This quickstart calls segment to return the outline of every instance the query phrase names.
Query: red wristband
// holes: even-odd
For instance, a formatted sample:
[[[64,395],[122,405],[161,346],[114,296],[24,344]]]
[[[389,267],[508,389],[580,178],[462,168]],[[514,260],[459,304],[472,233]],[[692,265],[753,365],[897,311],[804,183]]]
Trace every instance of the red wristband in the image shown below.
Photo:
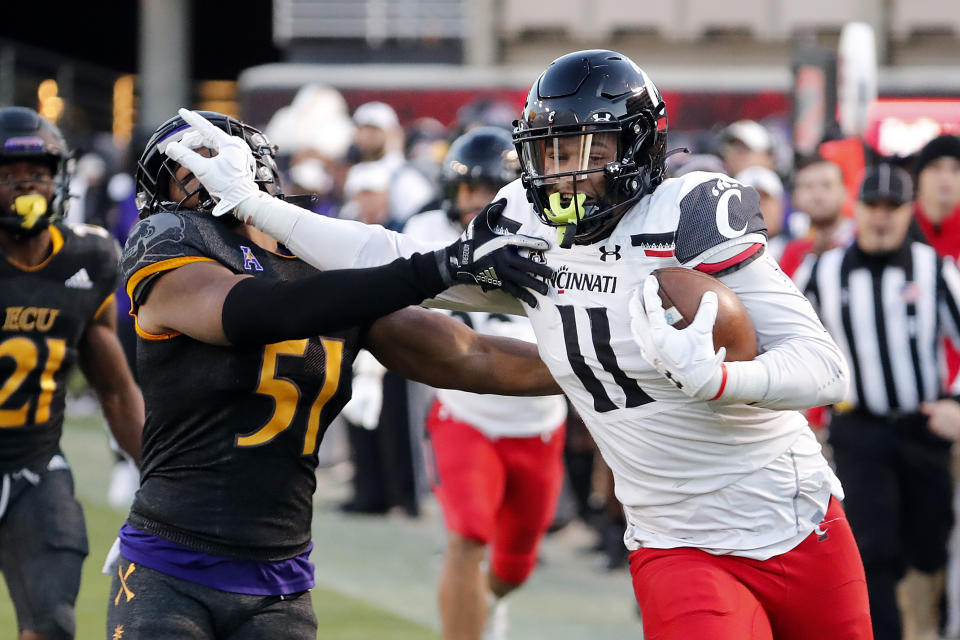
[[[722,377],[720,386],[718,392],[709,400],[712,401],[717,400],[722,394],[724,390],[727,381],[728,373],[725,363],[721,363],[722,373]]]

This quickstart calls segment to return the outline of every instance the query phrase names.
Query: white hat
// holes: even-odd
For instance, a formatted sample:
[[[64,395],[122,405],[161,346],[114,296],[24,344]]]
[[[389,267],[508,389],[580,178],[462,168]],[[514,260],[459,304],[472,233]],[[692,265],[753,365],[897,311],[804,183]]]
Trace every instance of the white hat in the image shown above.
[[[307,157],[289,166],[289,173],[291,180],[298,185],[312,192],[324,194],[328,193],[333,187],[333,178],[327,173],[321,160],[314,157]]]
[[[736,180],[745,185],[751,186],[758,191],[763,192],[773,197],[778,198],[782,197],[784,191],[782,182],[777,174],[770,169],[760,166],[752,166],[743,170],[735,176]]]
[[[291,104],[278,110],[273,116],[264,131],[265,135],[279,147],[281,153],[293,153],[306,149],[314,151],[328,158],[338,158],[344,155],[352,142],[354,134],[354,126],[345,102],[340,93],[333,89],[322,85],[307,85],[300,89]]]
[[[721,137],[726,141],[735,140],[739,141],[753,151],[764,152],[770,152],[774,149],[770,134],[764,126],[752,120],[740,120],[731,124],[724,129]]]
[[[352,198],[361,192],[367,191],[378,192],[385,192],[389,190],[391,179],[391,172],[389,167],[379,162],[363,162],[355,165],[348,171],[344,186],[344,193],[347,198]]]
[[[399,122],[396,113],[392,107],[385,103],[376,101],[366,103],[358,107],[354,113],[353,117],[354,121],[357,126],[369,126],[385,130],[389,130],[398,126]]]

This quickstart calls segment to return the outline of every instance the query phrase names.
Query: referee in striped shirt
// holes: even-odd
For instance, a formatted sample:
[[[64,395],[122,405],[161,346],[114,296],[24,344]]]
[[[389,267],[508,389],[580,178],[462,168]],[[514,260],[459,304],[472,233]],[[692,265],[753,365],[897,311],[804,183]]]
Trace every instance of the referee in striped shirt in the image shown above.
[[[796,272],[794,279],[816,308],[824,325],[845,353],[854,376],[847,401],[835,409],[828,434],[838,474],[846,495],[844,506],[863,558],[876,639],[901,639],[901,618],[896,595],[898,581],[912,605],[904,609],[904,627],[936,627],[936,611],[947,554],[947,540],[953,523],[950,442],[934,433],[935,424],[955,414],[955,400],[943,398],[946,385],[939,363],[943,335],[960,344],[960,273],[952,261],[939,258],[932,247],[907,238],[911,217],[912,186],[910,176],[900,168],[885,163],[866,169],[855,210],[857,237],[854,244],[811,257]]]

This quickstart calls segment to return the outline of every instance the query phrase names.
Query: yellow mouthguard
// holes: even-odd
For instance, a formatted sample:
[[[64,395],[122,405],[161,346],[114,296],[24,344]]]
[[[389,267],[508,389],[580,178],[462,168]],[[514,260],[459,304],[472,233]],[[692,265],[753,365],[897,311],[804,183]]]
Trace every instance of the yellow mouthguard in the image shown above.
[[[19,195],[15,200],[12,207],[13,211],[23,218],[21,225],[26,229],[31,229],[36,223],[47,211],[47,201],[45,197],[36,194]]]
[[[586,194],[582,193],[578,193],[575,198],[572,198],[569,204],[565,206],[562,203],[563,194],[557,192],[551,194],[548,199],[550,206],[545,212],[552,221],[561,223],[574,224],[585,215],[583,205],[586,199]]]
[[[545,212],[552,221],[560,223],[565,223],[565,226],[557,227],[558,243],[562,245],[567,231],[571,226],[576,224],[585,214],[583,206],[586,199],[586,194],[582,193],[577,193],[575,198],[571,198],[570,203],[563,207],[562,200],[563,194],[556,192],[550,195],[548,199],[550,206]]]

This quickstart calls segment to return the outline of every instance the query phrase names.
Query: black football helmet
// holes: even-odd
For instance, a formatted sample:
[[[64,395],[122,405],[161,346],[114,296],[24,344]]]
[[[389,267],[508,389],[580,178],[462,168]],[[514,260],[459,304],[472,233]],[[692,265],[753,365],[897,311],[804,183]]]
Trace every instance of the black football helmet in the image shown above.
[[[0,228],[18,235],[34,235],[48,227],[51,221],[62,216],[68,208],[71,156],[64,138],[59,129],[32,109],[21,107],[2,107],[0,113],[0,164],[22,161],[39,162],[48,165],[54,180],[53,196],[48,200],[38,196],[23,196],[14,203],[10,210],[0,211]]]
[[[543,223],[559,227],[561,246],[592,242],[607,235],[633,203],[654,190],[664,179],[666,151],[667,113],[661,94],[645,72],[626,56],[609,50],[586,50],[568,54],[555,60],[533,84],[513,134],[522,170],[521,177],[529,199]],[[603,195],[592,199],[578,189],[578,183],[594,174],[603,174],[605,189]],[[612,161],[590,150],[593,143],[614,138],[616,142],[616,157]],[[573,196],[551,193],[551,186],[569,181],[573,184]]]
[[[175,180],[176,163],[162,152],[168,143],[182,138],[189,126],[179,115],[164,122],[151,136],[138,162],[135,180],[137,192],[136,202],[142,218],[161,211],[175,211],[184,209],[183,203],[195,194],[199,194],[199,206],[190,209],[210,212],[216,203],[201,185],[189,192],[185,187],[188,181],[178,181],[187,195],[179,201],[172,201],[169,188],[171,180]],[[256,163],[255,180],[261,190],[281,198],[279,173],[275,159],[277,147],[269,142],[265,135],[257,129],[227,115],[208,111],[197,111],[205,118],[217,127],[232,135],[243,139],[250,148]]]
[[[511,134],[504,129],[494,126],[483,126],[472,129],[455,140],[446,155],[441,168],[440,183],[443,198],[442,207],[452,221],[460,223],[460,212],[457,206],[457,193],[459,184],[486,184],[497,190],[519,176],[519,165]]]

